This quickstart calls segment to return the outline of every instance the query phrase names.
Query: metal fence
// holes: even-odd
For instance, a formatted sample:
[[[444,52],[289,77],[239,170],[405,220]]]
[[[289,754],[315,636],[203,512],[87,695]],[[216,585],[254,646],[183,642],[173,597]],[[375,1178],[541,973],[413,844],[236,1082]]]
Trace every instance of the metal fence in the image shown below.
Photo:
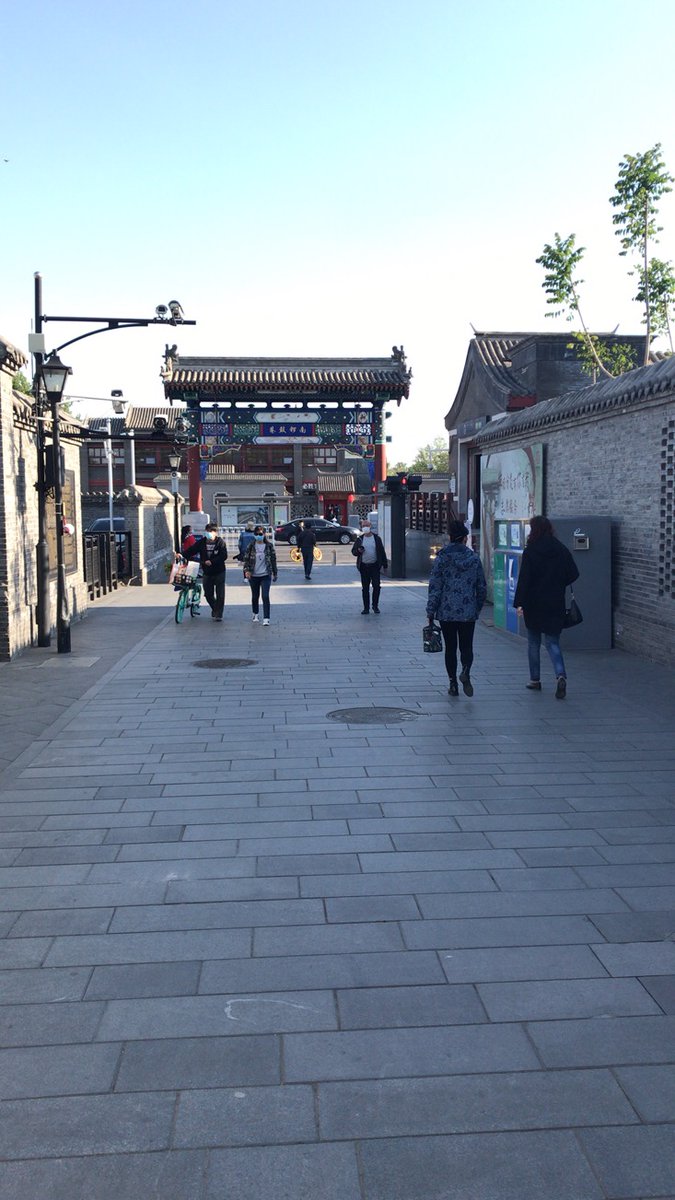
[[[416,493],[410,496],[409,525],[410,529],[437,534],[447,534],[450,522],[457,519],[457,514],[452,502],[452,497],[450,493]]]
[[[83,552],[84,576],[90,601],[98,598],[117,588],[120,583],[128,583],[132,576],[132,531],[119,532],[83,533]]]

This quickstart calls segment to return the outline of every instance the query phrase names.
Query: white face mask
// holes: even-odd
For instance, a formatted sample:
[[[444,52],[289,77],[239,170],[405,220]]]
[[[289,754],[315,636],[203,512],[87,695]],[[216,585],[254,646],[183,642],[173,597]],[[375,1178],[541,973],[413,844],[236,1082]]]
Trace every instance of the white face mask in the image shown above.
[[[362,530],[363,536],[368,536],[372,534],[372,530],[370,526],[364,526]]]

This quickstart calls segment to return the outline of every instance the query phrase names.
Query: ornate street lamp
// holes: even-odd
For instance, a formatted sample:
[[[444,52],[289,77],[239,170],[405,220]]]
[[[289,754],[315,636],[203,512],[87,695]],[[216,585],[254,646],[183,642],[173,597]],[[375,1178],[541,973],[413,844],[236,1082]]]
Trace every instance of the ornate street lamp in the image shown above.
[[[59,409],[68,376],[71,372],[71,367],[63,364],[56,353],[52,353],[41,365],[41,375],[51,412],[51,424],[53,467],[52,473],[54,494],[57,582],[57,649],[59,653],[69,653],[71,649],[70,619],[67,598],[65,564],[63,545],[63,514],[61,453],[59,423]]]
[[[40,382],[46,349],[43,328],[46,323],[53,322],[94,324],[100,327],[65,341],[55,348],[50,357],[51,363],[58,362],[57,354],[66,347],[89,337],[120,329],[147,327],[154,325],[195,325],[196,321],[186,319],[180,304],[176,299],[156,306],[155,316],[150,318],[59,316],[44,314],[42,302],[42,276],[36,271],[34,278],[35,319],[34,330],[29,336],[29,348],[35,359],[34,385],[36,428],[38,511],[38,541],[36,547],[37,588],[36,605],[37,629],[37,645],[46,648],[50,645],[49,590],[49,564],[46,531],[46,494],[44,425],[40,387]],[[53,435],[58,445],[58,403],[57,416],[53,423]],[[69,625],[62,635],[69,641],[66,649],[70,650],[70,632]],[[64,577],[63,584],[64,603],[66,594]],[[62,618],[57,616],[57,629]]]
[[[174,501],[174,549],[179,554],[181,547],[179,529],[179,494],[181,455],[175,449],[168,456],[171,473],[171,485]]]

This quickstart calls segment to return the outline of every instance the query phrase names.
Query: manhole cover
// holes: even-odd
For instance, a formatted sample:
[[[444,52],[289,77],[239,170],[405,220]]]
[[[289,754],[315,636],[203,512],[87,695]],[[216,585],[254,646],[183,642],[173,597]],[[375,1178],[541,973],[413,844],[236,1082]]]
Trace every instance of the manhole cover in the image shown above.
[[[241,658],[217,658],[211,659],[199,660],[193,663],[195,667],[214,670],[221,669],[231,669],[256,665],[256,660]]]
[[[422,714],[418,711],[395,707],[355,707],[335,710],[326,714],[329,719],[348,724],[384,724],[399,723],[417,719]]]

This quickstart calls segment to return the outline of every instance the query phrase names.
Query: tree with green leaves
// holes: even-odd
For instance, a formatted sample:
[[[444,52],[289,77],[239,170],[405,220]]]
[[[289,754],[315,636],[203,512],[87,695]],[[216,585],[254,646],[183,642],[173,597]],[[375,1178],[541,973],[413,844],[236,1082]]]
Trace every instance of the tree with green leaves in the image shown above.
[[[544,290],[548,297],[547,302],[555,310],[545,315],[555,318],[562,315],[570,322],[577,318],[581,326],[581,332],[574,334],[577,354],[585,370],[596,377],[598,373],[611,378],[617,373],[609,346],[590,333],[581,312],[579,290],[583,280],[577,277],[576,273],[586,249],[576,244],[576,235],[572,233],[564,239],[556,232],[553,244],[546,244],[541,255],[536,261],[545,270]],[[621,347],[625,352],[630,347]]]
[[[661,154],[661,143],[656,143],[650,150],[634,155],[626,155],[619,167],[619,174],[610,203],[616,210],[612,219],[622,247],[621,256],[635,255],[635,260],[630,275],[637,275],[638,287],[635,299],[643,305],[646,334],[644,364],[648,364],[651,339],[659,333],[670,332],[669,311],[675,299],[675,278],[671,264],[651,256],[651,246],[657,243],[662,228],[658,223],[658,204],[662,197],[672,190],[673,177],[667,170]]]
[[[634,299],[643,306],[646,333],[643,363],[648,364],[652,339],[659,335],[667,335],[673,352],[671,313],[675,304],[675,274],[672,264],[656,257],[650,252],[662,229],[658,224],[658,203],[674,182],[661,157],[661,147],[659,142],[647,152],[627,156],[621,164],[615,192],[609,201],[615,209],[613,221],[622,246],[621,256],[636,255],[630,275],[637,275],[638,285]],[[614,377],[638,365],[636,353],[630,345],[603,339],[590,332],[581,312],[579,268],[586,249],[577,245],[575,233],[563,238],[556,232],[553,244],[547,244],[537,261],[545,270],[544,288],[551,311],[546,315],[554,317],[564,315],[567,321],[578,320],[581,329],[573,334],[572,342],[582,367],[596,380],[598,376]]]
[[[12,386],[14,391],[29,395],[32,394],[32,388],[30,383],[22,371],[17,371],[14,376],[12,382]]]

